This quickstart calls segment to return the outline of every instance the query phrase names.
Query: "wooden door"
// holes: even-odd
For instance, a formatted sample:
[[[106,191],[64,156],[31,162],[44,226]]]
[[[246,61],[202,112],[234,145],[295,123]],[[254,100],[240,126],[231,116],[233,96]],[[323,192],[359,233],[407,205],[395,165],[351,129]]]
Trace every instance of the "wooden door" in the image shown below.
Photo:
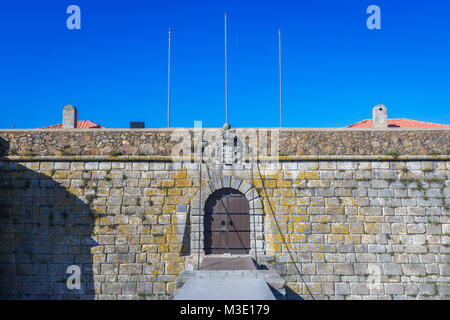
[[[250,250],[250,226],[249,205],[248,201],[243,194],[236,190],[229,188],[224,188],[213,193],[206,202],[205,207],[204,234],[204,246],[206,254],[219,254],[223,253],[240,254],[248,254]]]

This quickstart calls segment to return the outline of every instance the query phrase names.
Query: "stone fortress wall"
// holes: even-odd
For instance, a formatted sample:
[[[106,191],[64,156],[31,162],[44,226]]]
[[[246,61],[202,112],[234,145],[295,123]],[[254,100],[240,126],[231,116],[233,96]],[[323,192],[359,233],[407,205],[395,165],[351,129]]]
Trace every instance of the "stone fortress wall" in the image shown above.
[[[275,165],[262,156],[257,163],[242,163],[229,166],[203,164],[200,178],[199,163],[171,161],[170,151],[179,140],[172,141],[172,130],[103,130],[0,130],[0,245],[0,298],[101,299],[168,299],[172,296],[176,279],[182,270],[195,269],[198,254],[202,254],[203,204],[211,192],[228,186],[241,191],[249,200],[252,226],[251,253],[260,265],[278,271],[286,281],[287,299],[311,299],[310,292],[318,299],[448,299],[450,294],[450,237],[450,182],[449,129],[422,129],[418,130],[388,129],[345,130],[333,129],[282,129],[279,134],[280,164]],[[81,289],[69,290],[66,285],[69,265],[81,266]]]

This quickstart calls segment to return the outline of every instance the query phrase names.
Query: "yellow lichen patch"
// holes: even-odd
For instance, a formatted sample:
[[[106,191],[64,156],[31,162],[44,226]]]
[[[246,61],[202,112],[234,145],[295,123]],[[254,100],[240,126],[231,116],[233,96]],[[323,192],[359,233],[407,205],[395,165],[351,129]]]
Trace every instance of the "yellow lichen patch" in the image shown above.
[[[350,233],[353,234],[362,234],[364,231],[364,224],[362,223],[357,222],[353,222],[349,224]]]
[[[140,243],[143,244],[153,244],[155,243],[154,238],[156,237],[152,237],[154,236],[147,234],[145,234],[140,236]]]
[[[145,253],[140,253],[136,254],[136,262],[141,263],[143,263],[147,261],[147,254]]]
[[[105,262],[106,259],[106,255],[104,254],[93,254],[92,257],[93,263],[100,263]]]
[[[128,238],[128,243],[130,243],[132,245],[138,245],[140,243],[140,239],[139,235],[130,235],[126,238]]]
[[[384,220],[382,216],[366,216],[365,218],[365,222],[371,223],[382,222],[384,221],[382,220]]]
[[[339,214],[343,215],[344,213],[345,207],[343,206],[332,206],[328,207],[328,205],[325,209],[325,213],[328,214]]]
[[[289,237],[289,241],[294,243],[297,242],[306,242],[306,240],[307,236],[304,234],[290,234]]]
[[[45,174],[47,174],[41,171],[48,171],[53,169],[54,165],[53,163],[47,162],[42,162],[40,165],[40,171]]]
[[[253,182],[253,187],[258,188],[263,188],[263,185],[261,180],[258,180],[254,179]],[[264,182],[264,185],[267,189],[267,184],[268,183]]]
[[[167,291],[168,293],[172,293],[173,292],[175,283],[173,282],[168,282],[167,285]]]
[[[70,188],[66,190],[69,191],[67,192],[76,196],[82,196],[84,193],[84,189],[80,188]]]
[[[142,251],[145,252],[152,253],[156,253],[157,251],[157,245],[147,244],[143,245],[142,246]]]
[[[335,206],[336,204],[336,203],[335,199],[331,199],[327,198],[325,200],[325,205],[326,207]]]
[[[155,214],[160,214],[162,209],[162,207],[160,206],[151,206],[153,207],[148,207],[144,209],[144,211],[147,215],[152,216],[154,217],[152,218],[156,218]]]
[[[164,274],[164,265],[163,263],[159,263],[154,265],[154,269],[150,271],[152,275],[157,275]],[[155,290],[155,286],[159,285],[157,284],[161,285],[161,283],[159,282],[155,282],[154,286],[154,290]],[[165,288],[165,283],[164,286]]]
[[[380,224],[378,223],[364,223],[364,228],[366,233],[369,234],[376,234],[380,233]]]
[[[191,180],[189,179],[177,179],[175,183],[175,186],[178,187],[190,187],[191,185]]]
[[[267,174],[262,177],[266,180],[272,179],[275,180],[282,179],[283,176],[282,171],[278,171],[275,173]]]
[[[153,188],[145,188],[144,191],[144,195],[148,197],[161,195],[165,195],[166,193],[166,189],[164,188],[155,188],[151,187]]]
[[[161,232],[164,234],[171,234],[172,226],[170,225],[165,225],[161,227],[158,229],[162,231],[159,232]],[[152,229],[154,232],[158,232],[158,231],[156,231]]]
[[[318,252],[320,253],[312,253],[312,257],[313,261],[320,261],[318,262],[324,261],[324,253]]]
[[[60,170],[56,171],[53,175],[53,179],[66,179],[68,176],[68,172],[66,171],[58,171]]]
[[[282,188],[286,188],[291,186],[292,182],[289,180],[288,180],[281,179],[277,180],[277,187]]]
[[[175,183],[175,180],[167,179],[165,179],[161,181],[161,186],[167,188],[169,188],[174,187]]]
[[[282,244],[280,243],[269,243],[268,246],[271,251],[276,252],[281,252],[282,250]]]
[[[309,294],[309,292],[310,290],[312,294],[320,294],[322,291],[322,283],[320,282],[315,282],[313,283],[308,283],[309,291],[308,290],[306,287],[307,286],[304,286],[303,293],[304,295]]]
[[[295,197],[295,191],[293,189],[289,188],[290,189],[281,189],[276,191],[276,195],[283,198],[288,198]]]
[[[95,225],[97,226],[94,226],[94,233],[97,234],[114,234],[115,232],[115,228],[112,228],[114,227],[107,225],[99,226]]]
[[[151,234],[151,226],[149,225],[141,225],[139,226],[140,234],[148,235]],[[148,218],[148,217],[149,216],[145,217]]]
[[[298,243],[289,243],[288,241],[287,246],[287,248],[291,251],[297,251],[299,250],[299,246]]]
[[[311,180],[317,180],[321,177],[319,177],[319,173],[315,171],[309,171],[307,172],[306,173],[306,179]]]
[[[184,189],[180,188],[168,188],[167,193],[168,196],[181,196],[182,194],[182,190]]]
[[[97,215],[102,215],[107,213],[107,207],[105,206],[99,205],[95,205],[97,206],[92,206],[91,209],[92,213],[96,214]],[[96,203],[101,204],[105,201],[99,201]]]
[[[361,243],[361,236],[359,235],[351,234],[347,234],[349,235],[345,235],[345,243]]]
[[[156,294],[162,294],[166,293],[166,286],[167,282],[155,282],[153,286],[153,293]]]
[[[329,215],[312,215],[314,216],[310,216],[310,218],[311,222],[320,223],[327,223],[333,221],[333,216]]]
[[[169,250],[169,245],[167,244],[161,243],[159,244],[158,245],[158,252],[168,252]]]
[[[171,218],[170,214],[161,214],[163,215],[159,215],[157,220],[158,222],[158,224],[162,225],[166,225],[170,224],[170,220]]]
[[[331,234],[327,236],[328,242],[329,243],[343,243],[344,241],[344,235],[342,234]]]
[[[276,188],[276,180],[270,179],[269,180],[265,180],[264,183],[265,188]],[[262,183],[259,183],[261,186],[262,188]]]
[[[342,201],[342,205],[349,207],[357,206],[357,205],[354,198],[352,197],[351,196],[351,191],[349,192],[350,196],[344,197],[340,197],[341,201]],[[348,191],[344,192],[347,193],[347,192]]]
[[[304,180],[306,176],[306,172],[302,171],[300,171],[297,175],[295,180],[301,181],[305,181]]]
[[[146,262],[153,264],[158,263],[162,260],[160,260],[160,254],[158,253],[151,252],[153,253],[147,253],[147,260]]]
[[[163,212],[166,214],[172,214],[176,213],[176,205],[171,205],[165,204],[163,207]]]
[[[308,206],[307,209],[308,214],[317,215],[323,214],[324,210],[325,209],[321,206]]]
[[[282,243],[283,242],[283,238],[281,234],[270,234],[268,235],[267,236],[267,240],[270,242],[278,243]]]
[[[166,244],[167,242],[166,237],[168,236],[162,235],[152,235],[154,239],[154,241],[153,242],[157,244]],[[165,251],[167,251],[166,249]]]
[[[311,224],[307,223],[293,223],[293,229],[295,233],[302,233],[306,231],[310,231],[311,227]]]
[[[166,240],[167,238],[167,243],[170,244],[178,244],[180,242],[177,235],[167,235]]]
[[[95,247],[91,247],[90,250],[91,254],[94,254],[103,253],[104,247],[102,246],[93,246]]]
[[[294,198],[282,198],[281,203],[281,205],[286,206],[291,206],[296,205],[296,199]]]
[[[307,222],[309,217],[307,215],[303,214],[293,214],[289,215],[289,221],[292,222]]]
[[[335,223],[333,224],[332,225],[332,233],[343,234],[347,234],[349,233],[349,229],[348,224],[344,223]]]
[[[174,253],[186,253],[181,251],[183,251],[183,245],[181,244],[169,244],[169,252]]]
[[[167,252],[165,253],[161,253],[161,261],[164,262],[180,262],[182,259],[179,255],[178,253],[171,253]]]
[[[184,169],[179,171],[178,171],[172,174],[172,178],[175,179],[186,179],[187,177],[187,173],[186,169]]]
[[[329,233],[331,230],[330,225],[326,223],[320,223],[318,224],[313,224],[313,232],[316,233],[320,233],[318,234],[325,233]]]
[[[132,215],[134,216],[130,216],[129,219],[128,224],[132,225],[136,225],[140,224],[140,217],[136,215]]]
[[[99,188],[97,192],[98,197],[99,196],[106,197],[109,195],[109,189],[107,188]]]

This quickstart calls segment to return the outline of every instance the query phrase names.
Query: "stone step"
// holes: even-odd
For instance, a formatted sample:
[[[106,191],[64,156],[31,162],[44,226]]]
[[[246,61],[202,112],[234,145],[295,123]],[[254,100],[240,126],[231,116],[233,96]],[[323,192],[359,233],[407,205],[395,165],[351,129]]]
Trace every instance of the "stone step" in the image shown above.
[[[226,278],[219,278],[212,276],[207,279],[201,279],[195,278],[187,280],[174,298],[174,300],[277,300],[265,281],[259,278],[242,278],[238,277]]]
[[[271,292],[271,299],[284,299],[285,293],[285,281],[279,274],[272,270],[200,270],[196,271],[184,271],[179,275],[174,288],[174,299],[180,299],[187,296],[195,300],[195,295],[202,297],[204,293],[209,293],[209,299],[215,299],[220,300],[224,297],[228,297],[230,292],[234,292],[236,299],[258,299],[269,298],[266,288]],[[243,285],[247,285],[253,290],[247,291]],[[226,284],[222,289],[220,286]],[[239,290],[243,293],[238,293]]]

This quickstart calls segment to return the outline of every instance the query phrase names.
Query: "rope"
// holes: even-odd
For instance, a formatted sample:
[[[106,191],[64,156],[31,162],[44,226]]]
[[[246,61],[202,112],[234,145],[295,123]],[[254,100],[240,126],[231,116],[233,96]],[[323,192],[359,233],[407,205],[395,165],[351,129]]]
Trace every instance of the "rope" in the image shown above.
[[[253,233],[254,239],[255,257],[257,267],[259,266],[258,261],[257,250],[256,231],[256,217],[254,205],[254,199],[252,199],[252,204],[253,220]],[[252,163],[251,174],[252,186],[254,186],[253,167],[253,161]],[[250,216],[250,220],[251,218],[252,216]],[[251,224],[251,219],[250,222]]]
[[[201,209],[202,211],[201,204],[201,197],[202,177],[202,159],[199,164],[199,206],[198,225],[198,257],[197,261],[198,263],[197,270],[201,269],[200,268],[200,246],[201,240],[200,242],[201,228]]]
[[[266,189],[264,183],[264,181],[261,174],[258,161],[257,164],[258,171],[262,184],[265,193],[274,219],[278,229],[282,238],[283,243],[285,244],[291,259],[294,264],[296,270],[302,281],[305,285],[309,294],[312,298],[314,301],[315,299],[310,290],[299,270],[291,252],[291,251],[288,246],[283,233],[282,232],[279,224],[277,220],[273,209]]]

